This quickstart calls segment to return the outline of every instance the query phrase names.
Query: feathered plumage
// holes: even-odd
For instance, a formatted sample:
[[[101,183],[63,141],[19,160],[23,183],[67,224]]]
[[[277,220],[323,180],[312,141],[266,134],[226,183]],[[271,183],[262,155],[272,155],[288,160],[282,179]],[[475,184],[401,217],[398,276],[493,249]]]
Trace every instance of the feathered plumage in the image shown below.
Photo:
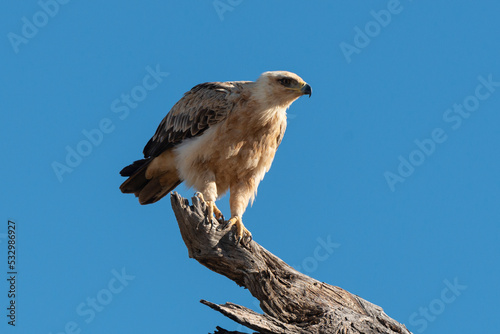
[[[214,203],[219,196],[230,190],[231,219],[229,225],[236,224],[238,237],[251,234],[242,226],[241,217],[249,202],[254,199],[259,183],[271,166],[276,151],[282,140],[286,127],[286,109],[300,96],[306,94],[311,95],[311,87],[295,74],[283,71],[264,72],[256,82],[245,81],[204,83],[196,86],[184,95],[173,107],[160,124],[154,135],[144,148],[144,158],[122,169],[121,175],[130,177],[119,188],[125,193],[133,193],[138,197],[141,204],[149,204],[158,201],[182,182],[197,189],[208,203],[210,211],[222,216]]]

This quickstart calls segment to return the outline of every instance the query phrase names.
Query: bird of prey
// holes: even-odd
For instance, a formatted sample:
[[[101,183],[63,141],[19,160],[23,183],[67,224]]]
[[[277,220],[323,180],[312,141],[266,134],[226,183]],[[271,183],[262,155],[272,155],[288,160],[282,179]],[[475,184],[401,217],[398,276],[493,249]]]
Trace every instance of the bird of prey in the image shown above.
[[[172,108],[159,125],[155,133],[143,150],[144,158],[122,169],[120,174],[129,178],[119,187],[123,193],[133,193],[138,197],[140,204],[148,204],[156,202],[184,181],[188,187],[195,188],[207,205],[209,217],[223,218],[222,214],[215,204],[216,199],[229,190],[231,218],[226,222],[225,227],[235,226],[237,242],[251,239],[251,234],[243,225],[242,216],[250,201],[253,203],[259,183],[270,168],[277,149],[281,142],[286,128],[286,110],[296,99],[303,95],[311,95],[313,89],[296,74],[285,71],[264,72],[255,82],[248,81],[212,82],[199,84],[186,93]]]

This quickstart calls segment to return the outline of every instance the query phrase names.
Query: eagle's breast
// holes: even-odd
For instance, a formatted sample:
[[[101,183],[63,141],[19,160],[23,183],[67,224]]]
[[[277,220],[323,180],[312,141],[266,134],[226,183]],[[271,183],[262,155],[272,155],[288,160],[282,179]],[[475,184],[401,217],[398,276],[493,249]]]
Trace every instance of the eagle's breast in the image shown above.
[[[255,194],[259,183],[271,166],[277,149],[286,127],[286,108],[274,108],[266,110],[259,110],[251,105],[247,105],[236,113],[229,116],[226,121],[209,129],[202,135],[196,138],[188,139],[177,148],[177,167],[181,176],[188,185],[198,189],[202,189],[207,180],[207,173],[213,173],[217,187],[218,194],[222,195],[231,186],[245,181]]]

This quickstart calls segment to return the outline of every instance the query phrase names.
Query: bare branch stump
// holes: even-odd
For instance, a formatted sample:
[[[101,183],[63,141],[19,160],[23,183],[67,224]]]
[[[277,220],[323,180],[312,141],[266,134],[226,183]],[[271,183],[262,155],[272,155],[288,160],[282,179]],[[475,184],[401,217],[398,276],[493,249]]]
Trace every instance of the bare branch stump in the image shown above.
[[[280,259],[252,240],[246,246],[236,245],[232,231],[218,229],[219,223],[213,219],[209,221],[206,204],[197,197],[192,198],[192,205],[178,194],[174,192],[171,197],[172,206],[176,216],[182,237],[187,247],[190,258],[196,259],[199,263],[247,288],[252,295],[259,300],[264,314],[260,314],[242,306],[231,303],[220,305],[203,300],[201,302],[240,324],[263,334],[288,333],[286,334],[311,333],[363,333],[411,334],[405,326],[387,316],[380,307],[369,302],[338,287],[320,282],[295,270]],[[218,328],[216,333],[237,333]]]

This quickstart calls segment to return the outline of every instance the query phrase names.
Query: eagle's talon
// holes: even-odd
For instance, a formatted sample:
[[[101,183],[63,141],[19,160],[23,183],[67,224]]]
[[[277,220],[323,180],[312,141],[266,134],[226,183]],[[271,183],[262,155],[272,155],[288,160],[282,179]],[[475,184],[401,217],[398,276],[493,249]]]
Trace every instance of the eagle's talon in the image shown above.
[[[213,218],[207,217],[207,221],[208,220],[210,221],[206,222],[210,224],[209,234],[211,232],[214,226]]]
[[[228,228],[229,226],[229,224],[230,220],[223,220],[219,226],[218,225],[217,231],[222,231]]]
[[[215,201],[213,205],[214,213],[214,214],[217,220],[221,219],[224,220],[224,217],[221,211],[216,207],[215,203]]]
[[[237,244],[241,243],[242,244],[246,244],[252,240],[252,236],[250,232],[245,227],[242,222],[242,218],[238,216],[234,216],[226,222],[226,223],[223,227],[223,229],[228,229],[232,227],[233,225],[236,227],[236,231],[234,232],[234,236],[236,243]],[[245,238],[249,238],[248,242]]]

